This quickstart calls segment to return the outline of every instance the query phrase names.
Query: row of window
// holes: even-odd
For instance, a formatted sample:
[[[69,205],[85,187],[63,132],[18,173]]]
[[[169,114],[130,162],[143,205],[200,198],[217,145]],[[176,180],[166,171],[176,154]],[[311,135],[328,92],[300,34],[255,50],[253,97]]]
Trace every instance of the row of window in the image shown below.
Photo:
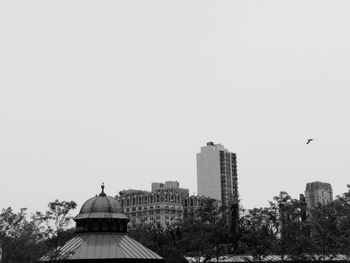
[[[137,218],[133,219],[137,222],[154,221],[159,221],[161,220],[161,216],[149,216],[151,217]],[[168,220],[174,221],[172,220],[176,220],[176,217],[172,216],[165,216],[164,219],[165,219],[165,223],[168,223],[169,225],[170,221]]]
[[[158,198],[159,197],[158,195],[156,199],[151,196],[150,198],[146,196],[147,197],[141,198],[143,197],[138,197],[138,203],[136,197],[131,198],[123,199],[121,201],[122,206],[125,207],[134,206],[144,204],[148,204],[148,201],[151,201],[149,202],[150,204],[155,203],[152,201],[156,200],[156,201],[156,203],[162,202],[168,202],[166,199],[165,201],[163,200]],[[186,207],[189,206],[194,206],[203,205],[205,201],[206,200],[204,200],[197,198],[190,198],[188,199],[183,199],[181,203]],[[180,203],[179,195],[178,197],[177,195],[176,203]],[[176,199],[170,199],[170,203],[175,203],[174,200]],[[141,210],[141,208],[138,209]]]
[[[163,207],[162,207],[159,205],[155,206],[157,207],[150,206],[150,207],[145,206],[144,205],[143,210],[150,210],[159,209],[157,208],[162,209],[169,209],[169,206],[167,205]],[[138,206],[140,207],[132,207],[130,208],[128,207],[124,209],[126,212],[133,211],[138,211],[136,210],[140,211],[142,210],[142,206]],[[182,210],[182,207],[180,206],[172,207],[171,205],[170,209]]]
[[[154,210],[140,212],[136,212],[132,211],[133,212],[126,211],[126,214],[131,216],[134,217],[137,215],[145,215],[162,214],[176,214],[181,215],[182,213],[182,211],[171,210],[167,209],[163,210],[158,209]],[[190,210],[193,211],[193,209]]]
[[[128,197],[121,200],[123,206],[132,206],[151,203],[167,202],[172,203],[179,203],[181,202],[180,197],[179,195],[174,195],[171,193],[167,194],[160,194],[148,196]]]

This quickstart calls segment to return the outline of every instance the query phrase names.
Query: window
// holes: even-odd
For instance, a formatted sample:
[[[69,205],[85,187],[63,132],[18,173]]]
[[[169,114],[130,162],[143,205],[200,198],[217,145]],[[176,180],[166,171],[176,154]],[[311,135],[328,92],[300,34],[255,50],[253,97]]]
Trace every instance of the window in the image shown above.
[[[108,223],[106,221],[102,221],[101,223],[101,227],[102,229],[100,230],[104,231],[108,231]]]
[[[92,226],[92,230],[95,231],[99,230],[99,223],[97,221],[93,221]]]
[[[118,225],[117,221],[113,221],[112,227],[113,231],[118,231]],[[119,223],[120,225],[120,222]]]

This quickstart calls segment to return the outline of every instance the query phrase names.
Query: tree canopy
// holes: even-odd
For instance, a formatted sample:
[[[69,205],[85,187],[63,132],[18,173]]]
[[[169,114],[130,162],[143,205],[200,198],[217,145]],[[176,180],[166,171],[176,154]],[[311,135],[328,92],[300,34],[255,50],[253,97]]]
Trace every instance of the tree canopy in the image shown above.
[[[73,235],[74,231],[69,228],[71,220],[70,211],[76,207],[76,203],[72,201],[69,202],[56,200],[48,204],[48,209],[45,213],[37,212],[30,214],[27,213],[27,209],[23,208],[18,212],[13,211],[11,207],[2,210],[0,214],[0,237],[3,247],[2,263],[9,263],[36,262],[41,256],[49,251],[57,251],[58,247]]]
[[[149,224],[132,224],[129,228],[129,234],[138,241],[165,258],[165,262],[183,262],[185,255],[207,259],[216,258],[225,254],[241,254],[252,255],[257,261],[261,261],[268,255],[281,255],[284,261],[289,257],[300,261],[313,259],[309,256],[317,255],[324,257],[339,254],[350,254],[350,185],[348,191],[336,197],[334,201],[326,205],[321,205],[312,209],[307,208],[303,199],[294,199],[286,192],[282,191],[269,202],[267,207],[256,208],[248,210],[236,207],[224,212],[230,214],[231,221],[227,221],[226,215],[213,199],[209,201],[198,211],[195,217],[186,217],[173,224],[164,227],[156,222]],[[3,242],[3,252],[2,263],[33,262],[51,250],[53,258],[61,245],[74,235],[70,213],[76,206],[75,201],[63,201],[55,200],[49,203],[47,211],[29,214],[25,208],[17,212],[10,207],[2,210],[0,214],[0,238]]]

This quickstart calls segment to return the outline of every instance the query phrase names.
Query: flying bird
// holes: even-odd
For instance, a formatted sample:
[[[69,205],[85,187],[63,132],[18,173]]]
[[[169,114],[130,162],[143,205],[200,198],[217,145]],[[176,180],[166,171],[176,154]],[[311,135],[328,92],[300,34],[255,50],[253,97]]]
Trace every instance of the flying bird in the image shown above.
[[[316,139],[310,138],[308,139],[307,140],[306,144],[308,144]]]

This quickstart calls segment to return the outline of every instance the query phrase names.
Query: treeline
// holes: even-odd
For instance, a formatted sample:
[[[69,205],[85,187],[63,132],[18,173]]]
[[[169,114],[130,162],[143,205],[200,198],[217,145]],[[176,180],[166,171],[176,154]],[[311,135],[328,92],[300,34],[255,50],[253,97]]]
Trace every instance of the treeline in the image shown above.
[[[287,192],[281,192],[270,201],[268,207],[247,210],[241,209],[233,209],[226,214],[217,207],[214,200],[209,201],[203,209],[199,211],[195,218],[187,218],[165,228],[156,223],[150,224],[134,224],[129,227],[129,234],[142,244],[164,257],[165,262],[183,262],[185,255],[195,257],[203,257],[207,259],[216,258],[226,254],[240,254],[251,255],[258,261],[269,255],[281,255],[283,259],[291,258],[302,261],[311,260],[314,255],[327,256],[350,253],[350,187],[347,192],[338,197],[332,202],[326,205],[321,205],[309,211],[302,200],[293,199]],[[24,208],[19,212],[14,212],[10,207],[1,211],[0,218],[0,243],[2,243],[2,263],[12,263],[35,262],[43,255],[56,250],[75,234],[72,225],[70,211],[77,206],[75,202],[59,201],[49,202],[47,211],[28,214]]]
[[[2,246],[2,259],[1,263],[29,263],[36,262],[42,255],[52,251],[59,251],[56,249],[63,244],[74,235],[74,229],[71,228],[71,222],[72,216],[68,213],[78,205],[73,201],[68,202],[56,200],[48,203],[48,211],[28,214],[25,208],[15,213],[12,208],[3,209],[0,215],[0,243]]]
[[[207,259],[217,258],[226,254],[252,255],[258,262],[268,255],[280,255],[284,261],[290,258],[300,261],[319,260],[328,256],[342,255],[350,255],[350,189],[348,185],[349,190],[327,205],[320,205],[313,209],[308,209],[302,200],[293,199],[287,192],[281,192],[270,201],[268,207],[251,209],[247,211],[240,209],[240,216],[236,221],[231,210],[231,221],[227,222],[222,216],[222,212],[211,202],[200,212],[196,218],[186,218],[181,222],[164,228],[157,224],[144,225],[140,224],[133,225],[129,230],[131,236],[165,258],[165,262],[183,262],[184,255],[195,257],[203,257]]]

